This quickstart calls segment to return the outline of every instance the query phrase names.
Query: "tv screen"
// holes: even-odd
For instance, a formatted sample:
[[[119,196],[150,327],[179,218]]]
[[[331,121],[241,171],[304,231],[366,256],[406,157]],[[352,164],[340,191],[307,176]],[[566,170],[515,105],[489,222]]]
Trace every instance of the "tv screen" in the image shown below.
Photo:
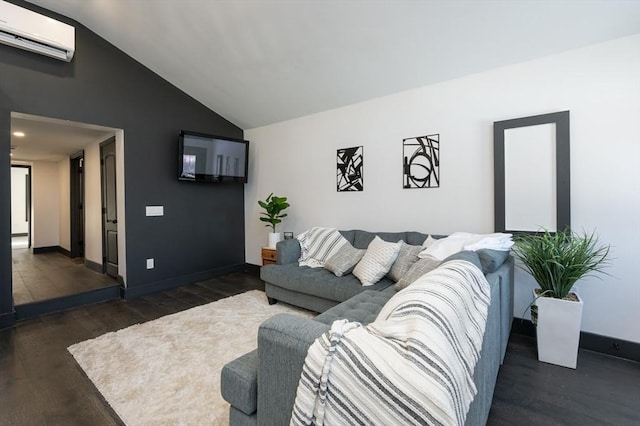
[[[185,131],[181,131],[179,142],[179,180],[210,182],[247,182],[249,141]]]

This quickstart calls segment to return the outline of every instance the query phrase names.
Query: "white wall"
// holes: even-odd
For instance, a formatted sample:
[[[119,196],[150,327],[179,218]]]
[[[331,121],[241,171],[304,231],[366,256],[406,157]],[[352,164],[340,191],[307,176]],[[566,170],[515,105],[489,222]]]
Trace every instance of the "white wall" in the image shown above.
[[[278,230],[300,232],[314,225],[382,231],[414,230],[446,234],[454,231],[493,232],[493,147],[492,124],[496,121],[565,110],[571,110],[571,190],[572,228],[597,231],[602,241],[612,245],[613,263],[608,277],[584,279],[578,286],[585,303],[582,330],[640,343],[640,311],[636,306],[640,297],[636,245],[640,237],[640,34],[605,43],[486,72],[276,124],[246,131],[244,136],[251,141],[249,183],[245,186],[246,258],[249,263],[260,264],[260,246],[266,244],[267,230],[258,219],[260,210],[256,202],[272,192],[290,198],[289,216]],[[440,133],[441,163],[441,187],[437,189],[402,189],[401,155],[403,138],[425,135]],[[336,149],[364,145],[364,191],[359,193],[336,193]],[[514,315],[521,317],[529,301],[534,284],[529,277],[518,274]]]
[[[70,218],[70,162],[69,158],[66,158],[58,163],[59,188],[59,246],[67,250],[71,251]]]
[[[70,209],[69,190],[70,186],[69,177],[69,159],[58,162],[38,161],[31,163],[32,169],[32,244],[34,248],[51,247],[59,246],[70,250]],[[24,184],[12,187],[12,221],[24,218]],[[20,177],[20,182],[24,182],[24,175],[28,169],[20,169],[12,168],[12,179],[15,170],[22,170]],[[21,212],[19,217],[14,211],[17,207]],[[13,233],[19,232],[12,228]],[[26,227],[23,232],[28,232]]]
[[[58,246],[59,242],[59,201],[60,201],[59,170],[57,162],[37,161],[32,162],[32,200],[33,204],[32,213],[32,246],[35,248]]]
[[[17,167],[11,167],[11,234],[26,234],[29,230],[29,223],[26,219],[26,197],[27,193],[25,176],[27,176],[29,172],[29,168]]]

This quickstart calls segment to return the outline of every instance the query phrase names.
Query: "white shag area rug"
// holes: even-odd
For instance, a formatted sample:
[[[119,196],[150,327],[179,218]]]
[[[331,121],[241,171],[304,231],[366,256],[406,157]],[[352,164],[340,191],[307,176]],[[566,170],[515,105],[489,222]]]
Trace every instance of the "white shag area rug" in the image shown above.
[[[70,346],[69,351],[110,405],[128,426],[156,425],[227,425],[229,405],[220,395],[220,372],[226,363],[256,348],[258,326],[261,322],[278,313],[292,313],[306,317],[313,317],[311,312],[280,303],[268,305],[264,292],[254,290],[248,292],[130,327]]]

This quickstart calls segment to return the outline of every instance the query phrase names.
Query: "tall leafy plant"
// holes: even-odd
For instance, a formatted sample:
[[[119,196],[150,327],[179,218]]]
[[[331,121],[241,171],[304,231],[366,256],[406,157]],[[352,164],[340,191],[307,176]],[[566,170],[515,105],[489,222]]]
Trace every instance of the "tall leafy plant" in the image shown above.
[[[268,223],[265,227],[272,227],[273,232],[275,233],[276,225],[282,222],[282,219],[288,215],[281,212],[291,205],[287,202],[287,197],[282,197],[274,196],[272,192],[264,201],[259,200],[258,203],[265,211],[261,213],[260,220]]]
[[[582,235],[570,231],[552,233],[544,229],[542,233],[535,235],[524,235],[517,238],[513,253],[522,261],[525,270],[529,272],[537,282],[541,290],[541,295],[563,299],[569,294],[573,286],[578,280],[595,272],[604,273],[603,269],[608,265],[609,245],[600,244],[595,233],[588,234],[584,231]]]

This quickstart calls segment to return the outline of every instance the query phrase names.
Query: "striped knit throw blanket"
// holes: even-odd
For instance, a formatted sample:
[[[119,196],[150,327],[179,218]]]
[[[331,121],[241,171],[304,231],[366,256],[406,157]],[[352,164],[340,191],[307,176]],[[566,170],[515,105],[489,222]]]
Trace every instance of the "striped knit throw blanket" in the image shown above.
[[[315,341],[309,349],[299,383],[290,425],[463,425],[471,402],[476,394],[473,375],[482,345],[490,297],[489,285],[481,271],[475,266],[465,261],[450,261],[431,271],[397,294],[385,305],[374,322],[366,326],[344,320],[336,320],[329,331]]]

